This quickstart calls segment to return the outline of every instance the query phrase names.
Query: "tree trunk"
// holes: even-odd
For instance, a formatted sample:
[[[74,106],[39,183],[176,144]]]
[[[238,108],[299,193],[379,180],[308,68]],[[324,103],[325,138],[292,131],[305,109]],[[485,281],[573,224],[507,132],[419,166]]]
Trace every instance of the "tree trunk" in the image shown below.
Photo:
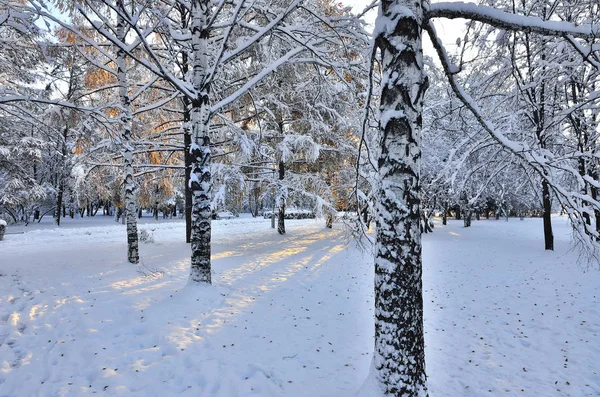
[[[258,182],[254,182],[253,185],[251,193],[251,198],[253,199],[254,203],[254,207],[252,210],[252,215],[253,217],[257,217],[260,213],[261,208],[260,191],[260,185]]]
[[[466,191],[463,191],[460,196],[460,206],[462,214],[464,228],[472,226],[471,225],[472,210],[471,205],[469,202],[468,197]]]
[[[445,203],[443,206],[442,219],[442,223],[443,225],[447,225],[448,209],[448,203]]]
[[[59,185],[57,193],[56,207],[55,212],[55,221],[57,226],[60,226],[61,214],[62,209],[63,211],[63,198],[64,184],[61,182]]]
[[[185,211],[186,239],[186,243],[191,243],[191,225],[192,203],[192,192],[189,186],[189,183],[185,183]],[[184,127],[184,141],[185,153],[184,157],[185,167],[185,181],[190,181],[192,161],[191,154],[191,143],[192,139],[191,132],[189,128]],[[189,108],[188,110],[184,104],[184,123],[189,122]]]
[[[465,215],[464,218],[464,227],[471,227],[472,214],[471,210],[467,210]]]
[[[333,215],[329,214],[327,214],[326,219],[326,227],[328,228],[332,228],[333,224]]]
[[[420,216],[420,147],[422,119],[422,102],[427,83],[423,67],[421,36],[423,19],[422,1],[397,0],[393,1],[383,0],[377,25],[387,26],[375,40],[382,53],[383,79],[380,107],[381,116],[380,135],[381,154],[378,161],[380,184],[376,217],[377,233],[375,264],[375,345],[373,363],[374,374],[386,395],[399,396],[427,396],[425,366],[423,322],[422,275]]]
[[[581,153],[585,153],[589,147],[589,137],[585,129],[582,124],[582,118],[585,116],[579,111],[575,109],[569,116],[573,131],[577,139],[577,148]],[[569,83],[571,94],[571,98],[575,106],[577,106],[579,101],[578,89],[578,85],[572,77]],[[588,173],[592,176],[588,171],[586,165],[586,160],[583,156],[578,159],[578,170],[581,177],[584,178]],[[587,212],[583,212],[583,217],[587,225],[591,225],[591,215]],[[587,193],[588,187],[588,183],[584,181],[581,192],[584,197]],[[588,206],[588,203],[583,199],[581,204],[584,208]]]
[[[182,129],[184,142],[184,163],[185,167],[184,176],[186,182],[184,188],[184,201],[185,231],[185,239],[186,243],[191,243],[192,217],[192,207],[193,195],[189,184],[192,167],[191,147],[192,143],[192,131],[190,127],[191,114],[190,113],[191,105],[189,97],[183,95],[182,102],[183,125]],[[185,30],[189,28],[188,12],[186,7],[178,3],[175,7],[179,14],[181,30]],[[188,76],[189,68],[189,60],[190,58],[187,47],[181,49],[181,70],[184,77]]]
[[[208,43],[209,35],[206,18],[209,4],[207,0],[192,0],[191,6],[190,27],[192,38],[192,50],[193,58],[192,83],[197,96],[191,100],[190,122],[192,131],[193,141],[190,147],[191,169],[189,184],[192,194],[191,229],[191,259],[190,282],[211,284],[211,200],[212,180],[210,168],[211,162],[211,155],[209,133],[209,101],[210,85],[205,81],[208,71]]]
[[[545,250],[554,250],[554,241],[551,220],[551,203],[549,186],[547,181],[543,179],[542,184],[542,196],[544,212],[543,215]]]
[[[371,218],[369,215],[369,209],[367,204],[365,204],[365,205],[362,209],[361,213],[362,217],[363,222],[368,230],[370,227]]]
[[[279,165],[279,180],[280,182],[278,218],[278,228],[277,226],[278,233],[282,235],[286,233],[285,226],[285,210],[287,195],[287,189],[285,189],[282,182],[285,176],[285,169],[283,161],[280,160]]]
[[[424,211],[423,212],[421,216],[422,219],[421,224],[422,222],[421,232],[426,234],[434,231],[432,230],[431,225],[431,224],[428,217]]]
[[[68,123],[63,129],[61,136],[60,147],[60,161],[58,175],[56,209],[54,214],[56,225],[60,227],[61,215],[61,210],[64,218],[63,199],[66,175],[67,147],[67,141],[69,128]],[[73,90],[73,77],[71,76],[69,84],[69,89],[67,97],[70,100]]]
[[[594,207],[595,229],[598,234],[598,236],[595,240],[600,241],[600,210]],[[590,189],[593,200],[598,201],[599,196],[598,192],[598,188],[594,187],[596,186],[591,186]],[[597,171],[592,171],[591,176],[595,179],[593,180],[598,180],[598,179],[600,175]],[[594,167],[598,167],[597,165]]]
[[[579,158],[579,161],[578,168],[580,176],[583,178],[587,175],[586,170],[585,158]],[[591,225],[591,217],[589,213],[587,212],[583,212],[583,217],[587,225]],[[587,183],[584,183],[581,192],[583,196],[587,194]],[[582,205],[583,207],[587,207],[589,205],[587,201],[583,200],[582,201]],[[578,149],[582,152],[585,150],[582,146]]]
[[[126,69],[125,51],[120,48],[117,51],[117,60],[119,91],[120,104],[122,108],[120,117],[121,127],[121,139],[122,151],[125,174],[124,182],[125,194],[124,200],[127,231],[127,254],[129,262],[135,264],[139,263],[139,256],[137,226],[135,185],[133,173],[133,156],[132,133],[131,129],[132,123],[132,113],[130,100],[128,92],[128,87]],[[124,18],[118,14],[117,19],[117,35],[119,40],[125,43],[126,35],[126,28]],[[124,0],[118,0],[117,4],[119,9],[125,10]]]

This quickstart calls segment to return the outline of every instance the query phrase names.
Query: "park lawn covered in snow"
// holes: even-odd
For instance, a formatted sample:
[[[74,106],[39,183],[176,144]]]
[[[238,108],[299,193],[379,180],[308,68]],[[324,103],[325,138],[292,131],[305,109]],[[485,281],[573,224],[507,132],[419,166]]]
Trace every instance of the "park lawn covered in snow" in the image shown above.
[[[288,235],[279,236],[265,219],[243,218],[213,222],[213,287],[186,286],[189,263],[189,246],[183,243],[184,222],[152,222],[140,227],[153,233],[155,242],[141,245],[142,273],[126,262],[125,227],[99,219],[85,221],[78,228],[75,220],[66,227],[29,230],[23,234],[7,234],[0,244],[0,396],[77,396],[98,393],[127,396],[349,396],[355,394],[367,376],[371,360],[373,329],[372,258],[347,241],[341,224],[325,230],[323,221],[305,220],[288,221]],[[569,251],[569,228],[564,218],[555,218],[556,252],[544,252],[541,219],[475,222],[467,230],[454,220],[424,237],[424,294],[427,370],[431,396],[529,395],[600,396],[600,273],[595,270],[585,272],[575,263],[576,254]]]

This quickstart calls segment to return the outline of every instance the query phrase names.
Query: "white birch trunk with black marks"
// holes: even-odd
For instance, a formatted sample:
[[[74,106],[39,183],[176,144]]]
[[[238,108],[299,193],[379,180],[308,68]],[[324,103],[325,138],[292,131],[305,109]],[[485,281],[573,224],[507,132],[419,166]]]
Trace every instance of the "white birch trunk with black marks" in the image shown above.
[[[425,365],[423,323],[421,239],[420,222],[420,139],[423,95],[427,87],[427,80],[423,68],[423,58],[421,41],[423,14],[422,1],[397,0],[393,1],[383,0],[376,25],[376,44],[381,51],[383,68],[380,114],[381,154],[378,161],[380,184],[376,209],[377,235],[375,266],[375,345],[373,363],[374,376],[386,395],[399,396],[427,396]]]
[[[190,105],[187,97],[184,97],[183,112],[183,120],[184,124],[183,128],[184,142],[184,156],[185,174],[184,172],[185,181],[190,181],[192,161],[191,155],[192,133],[189,125],[190,119]],[[192,204],[193,198],[189,183],[186,183],[184,191],[185,195],[185,204],[184,215],[186,227],[186,243],[191,243],[191,224]]]
[[[208,65],[208,41],[207,16],[209,4],[207,0],[192,0],[190,29],[192,37],[192,82],[196,95],[191,102],[190,120],[192,135],[192,141],[189,153],[191,157],[191,170],[189,184],[192,194],[191,234],[190,238],[192,254],[191,259],[190,282],[211,284],[211,191],[212,185],[210,168],[211,158],[209,131],[210,106],[209,99],[210,87],[207,81]]]
[[[184,215],[186,227],[185,229],[186,243],[190,243],[191,239],[192,205],[193,197],[189,184],[191,173],[192,160],[190,148],[193,140],[192,133],[190,126],[191,114],[191,104],[189,96],[182,96],[183,125],[182,129],[184,138],[184,160],[185,170],[184,177],[186,182],[184,191],[185,201]],[[189,61],[190,57],[188,53],[188,47],[181,48],[181,70],[183,78],[187,78],[189,70]],[[183,5],[178,5],[176,8],[179,12],[181,29],[188,29],[188,20],[186,16],[187,10]]]
[[[120,134],[125,178],[124,179],[124,187],[125,193],[124,198],[127,236],[128,262],[135,264],[139,263],[139,248],[137,228],[135,183],[133,169],[132,121],[132,109],[128,89],[126,62],[126,54],[123,49],[118,48],[116,56],[117,66],[117,76],[119,88],[119,96],[121,109],[120,118]],[[125,43],[127,32],[124,19],[119,15],[117,17],[117,34],[118,38],[121,42]],[[117,4],[119,9],[125,10],[124,0],[119,0]]]

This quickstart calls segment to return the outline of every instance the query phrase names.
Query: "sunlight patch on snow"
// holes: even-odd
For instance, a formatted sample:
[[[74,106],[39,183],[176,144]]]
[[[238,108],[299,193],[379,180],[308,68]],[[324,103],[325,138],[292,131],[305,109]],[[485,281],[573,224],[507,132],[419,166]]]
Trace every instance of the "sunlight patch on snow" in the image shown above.
[[[328,262],[333,256],[344,250],[344,248],[348,246],[345,244],[340,244],[333,247],[318,261],[310,268],[311,272],[316,270],[324,264]]]
[[[190,258],[189,256],[184,259],[177,262],[175,266],[173,267],[173,271],[188,271],[190,267]]]
[[[4,373],[6,374],[12,372],[13,369],[8,361],[4,360],[3,362],[2,360],[2,364],[0,367],[0,373]]]
[[[178,326],[166,337],[169,342],[176,346],[179,350],[185,349],[191,345],[195,343],[200,343],[204,341],[204,338],[193,333],[194,329],[192,324],[188,327]]]
[[[55,299],[54,302],[54,310],[55,310],[63,306],[67,303],[68,299],[64,298],[66,299]]]
[[[455,232],[449,232],[450,235],[456,236],[460,236],[461,235]]]
[[[269,291],[275,287],[279,283],[286,281],[293,276],[309,262],[309,257],[304,260],[297,262],[288,267],[286,270],[278,273],[268,280],[269,284],[265,286],[265,291]],[[287,256],[293,255],[305,251],[306,249],[296,250],[292,250],[290,254],[288,249]]]
[[[129,365],[133,371],[138,372],[144,372],[148,370],[153,367],[159,366],[171,356],[163,356],[162,358],[156,361],[153,361],[142,358],[138,358]],[[141,352],[145,352],[145,353],[158,350],[155,348],[151,348],[149,349],[145,349]]]
[[[307,250],[307,247],[298,247],[303,243],[299,240],[294,246],[287,249],[276,252],[270,255],[265,255],[260,262],[248,262],[230,270],[222,273],[222,279],[227,281],[228,284],[244,279],[250,275],[285,259],[293,255],[301,254],[303,252]]]
[[[203,324],[203,328],[206,334],[211,335],[217,334],[225,326],[230,324],[226,324],[232,321],[237,316],[246,312],[246,309],[256,302],[251,295],[236,294],[226,299],[226,300],[221,308],[215,310],[211,313],[212,321],[206,324]]]
[[[131,278],[118,281],[111,284],[111,288],[118,290],[122,290],[125,293],[135,293],[138,291],[138,287],[143,284],[147,283],[147,279],[138,276]]]
[[[45,313],[47,308],[48,308],[48,305],[42,304],[37,304],[33,306],[32,306],[29,312],[29,316],[30,320],[32,320],[36,318]]]
[[[257,291],[261,292],[258,296],[268,293],[288,281],[301,270],[307,267],[314,260],[315,256],[324,252],[316,252],[311,255],[304,255],[301,260],[295,262],[288,259],[292,256],[304,253],[314,241],[328,238],[325,234],[316,234],[309,238],[295,240],[294,245],[266,256],[260,263],[249,263],[223,273],[221,277],[229,283],[242,279],[257,271],[282,262],[290,261],[287,267],[276,266],[277,270],[268,278],[263,278],[259,284],[246,283],[245,291],[240,291],[228,296],[221,308],[214,310],[211,314],[211,321],[202,327],[207,334],[214,335],[240,315],[248,311],[249,307],[256,304]],[[335,254],[343,250],[344,244],[338,244],[326,252],[324,256],[311,267],[312,271],[323,264]]]
[[[30,364],[33,356],[32,352],[27,352],[27,354],[20,359],[20,361],[19,365],[21,366]]]
[[[11,314],[10,315],[8,320],[9,324],[10,324],[16,327],[18,325],[20,317],[20,315],[18,312],[14,312]]]
[[[111,284],[111,288],[121,291],[124,295],[138,295],[153,291],[170,285],[170,282],[166,281],[155,283],[150,284],[143,287],[140,286],[145,283],[148,284],[148,280],[141,277],[137,279],[123,280]]]
[[[240,254],[235,251],[231,250],[232,251],[219,252],[221,253],[213,254],[211,256],[211,260],[216,260],[233,256],[239,256]]]
[[[138,359],[131,364],[131,368],[136,372],[143,372],[147,367],[148,366],[144,365],[144,359],[140,359],[142,358]]]

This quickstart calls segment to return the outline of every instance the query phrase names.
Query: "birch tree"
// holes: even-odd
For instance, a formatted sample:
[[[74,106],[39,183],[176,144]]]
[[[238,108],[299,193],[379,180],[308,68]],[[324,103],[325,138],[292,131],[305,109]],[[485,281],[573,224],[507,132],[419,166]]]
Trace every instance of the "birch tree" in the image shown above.
[[[521,154],[527,163],[535,167],[541,166],[539,158],[530,155],[527,148],[517,145],[506,138],[481,116],[479,109],[455,79],[459,69],[454,66],[436,35],[431,19],[440,17],[455,18],[466,18],[483,22],[503,29],[555,36],[574,36],[593,41],[600,31],[598,26],[576,26],[568,23],[542,20],[532,17],[517,16],[488,7],[461,3],[438,3],[430,6],[427,1],[383,0],[381,4],[374,34],[375,42],[381,53],[383,73],[380,107],[380,144],[381,154],[378,161],[380,187],[377,205],[377,239],[375,261],[375,346],[372,374],[383,395],[406,396],[427,396],[423,327],[421,242],[420,227],[420,139],[423,95],[427,87],[427,79],[423,71],[422,30],[427,30],[439,55],[452,88],[481,125],[483,129],[511,151]],[[554,184],[554,189],[564,193],[565,202],[573,198]],[[574,201],[572,208],[579,208]]]

